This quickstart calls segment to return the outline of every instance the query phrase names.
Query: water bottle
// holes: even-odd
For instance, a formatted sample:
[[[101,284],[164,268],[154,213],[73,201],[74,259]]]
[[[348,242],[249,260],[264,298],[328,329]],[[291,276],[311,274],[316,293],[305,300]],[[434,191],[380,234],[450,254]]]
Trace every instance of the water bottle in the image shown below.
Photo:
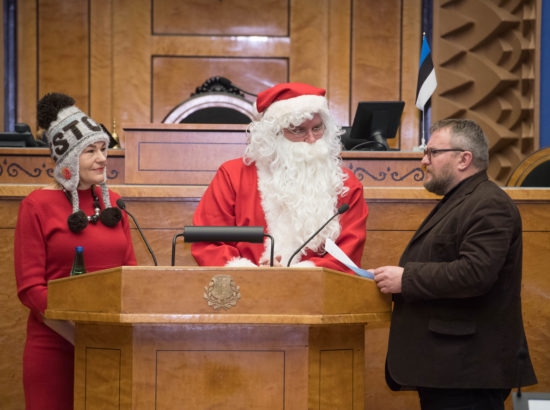
[[[75,251],[75,255],[72,268],[70,274],[70,276],[74,276],[86,273],[86,270],[84,260],[84,248],[81,246],[76,246]]]

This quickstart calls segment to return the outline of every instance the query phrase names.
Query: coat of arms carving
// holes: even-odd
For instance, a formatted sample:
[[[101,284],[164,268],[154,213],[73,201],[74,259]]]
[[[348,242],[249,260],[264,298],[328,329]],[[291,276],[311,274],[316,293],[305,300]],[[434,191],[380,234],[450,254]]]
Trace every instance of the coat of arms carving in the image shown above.
[[[232,277],[228,275],[215,275],[210,281],[208,286],[205,287],[205,292],[203,297],[207,300],[209,306],[213,307],[216,311],[221,308],[227,310],[236,305],[241,296],[240,295],[240,287],[236,285]]]

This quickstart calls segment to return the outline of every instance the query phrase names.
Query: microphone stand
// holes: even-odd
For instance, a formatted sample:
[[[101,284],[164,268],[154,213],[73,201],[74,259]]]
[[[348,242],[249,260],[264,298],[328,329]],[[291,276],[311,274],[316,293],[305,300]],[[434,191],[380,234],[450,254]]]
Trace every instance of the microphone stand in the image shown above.
[[[288,267],[290,267],[291,262],[294,257],[317,235],[337,216],[345,212],[349,209],[349,204],[345,203],[340,206],[335,214],[329,219],[316,231],[308,238],[306,242],[301,245],[291,256],[288,261],[287,266]]]
[[[152,257],[155,266],[158,266],[158,264],[155,256],[140,227],[135,217],[128,211],[127,212],[126,206],[123,200],[119,198],[116,202],[118,207],[124,211],[125,213],[131,217],[147,248]]]
[[[172,242],[172,251],[171,262],[171,266],[175,266],[175,251],[176,241],[178,237],[184,236],[184,232],[181,232],[181,233],[174,235]]]
[[[274,255],[274,238],[269,234],[263,233],[263,227],[257,226],[236,227],[230,226],[189,226],[184,228],[184,232],[174,235],[172,242],[172,249],[171,266],[175,266],[175,250],[177,238],[183,236],[185,242],[240,242],[263,243],[263,237],[269,237],[271,242],[270,253],[270,266],[273,267]],[[185,231],[188,230],[188,238],[185,238]]]

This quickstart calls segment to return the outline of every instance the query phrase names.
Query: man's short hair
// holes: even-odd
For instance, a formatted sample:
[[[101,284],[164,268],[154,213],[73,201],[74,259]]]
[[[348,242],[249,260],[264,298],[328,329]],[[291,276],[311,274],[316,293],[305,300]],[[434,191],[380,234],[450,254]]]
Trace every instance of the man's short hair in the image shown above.
[[[451,144],[452,148],[456,148],[463,149],[472,153],[472,162],[475,167],[480,170],[488,169],[489,161],[488,140],[481,127],[472,120],[462,119],[444,119],[433,124],[430,128],[430,134],[440,129],[449,128],[451,137]]]

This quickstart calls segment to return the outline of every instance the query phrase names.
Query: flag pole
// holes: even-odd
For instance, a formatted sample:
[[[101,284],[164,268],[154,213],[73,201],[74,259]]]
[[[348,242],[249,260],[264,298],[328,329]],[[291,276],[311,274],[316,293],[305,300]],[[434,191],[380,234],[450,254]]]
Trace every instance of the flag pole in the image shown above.
[[[426,144],[425,135],[425,110],[422,110],[422,116],[421,114],[422,119],[421,123],[422,129],[422,135],[420,148],[423,150],[424,150]]]
[[[419,146],[417,146],[413,147],[413,151],[418,152],[423,152],[426,147],[425,132],[425,121],[424,110],[421,110],[421,120],[420,124],[421,130],[421,142]]]
[[[422,111],[420,124],[421,128],[421,138],[420,145],[413,147],[413,151],[424,151],[426,146],[425,129],[425,122],[426,118],[425,113],[426,106],[437,85],[437,81],[435,77],[435,73],[431,56],[431,51],[426,40],[425,32],[422,32],[422,38],[421,55],[417,86],[416,101],[416,107]]]

